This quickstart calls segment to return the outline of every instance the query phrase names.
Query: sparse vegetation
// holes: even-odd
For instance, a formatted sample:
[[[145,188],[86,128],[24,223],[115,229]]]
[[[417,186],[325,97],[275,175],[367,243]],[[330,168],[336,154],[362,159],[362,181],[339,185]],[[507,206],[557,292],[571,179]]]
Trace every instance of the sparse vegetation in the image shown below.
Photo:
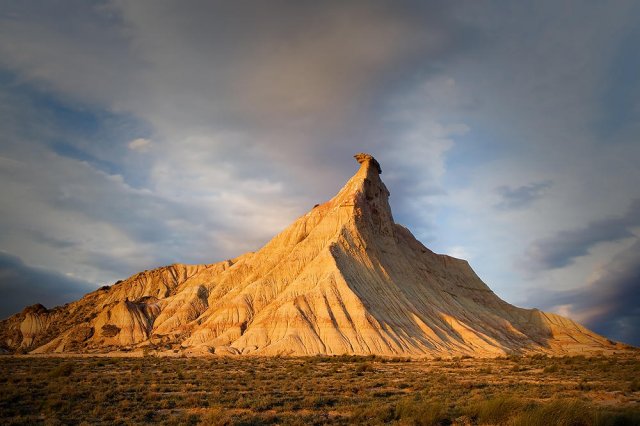
[[[87,357],[69,358],[0,356],[0,424],[189,424],[216,425],[249,424],[317,425],[324,424],[481,425],[485,424],[528,425],[552,424],[577,425],[640,425],[640,360],[631,356],[554,358],[540,356],[479,360],[466,358],[414,361],[376,357],[337,356],[333,357],[283,358],[234,357],[224,358],[123,358]]]
[[[396,404],[394,420],[401,420],[405,423],[424,426],[444,424],[448,424],[450,416],[445,405],[441,400],[435,399],[431,399],[420,394],[403,398]]]
[[[49,372],[48,376],[51,378],[63,377],[67,377],[70,376],[73,371],[73,365],[69,362],[58,365]]]

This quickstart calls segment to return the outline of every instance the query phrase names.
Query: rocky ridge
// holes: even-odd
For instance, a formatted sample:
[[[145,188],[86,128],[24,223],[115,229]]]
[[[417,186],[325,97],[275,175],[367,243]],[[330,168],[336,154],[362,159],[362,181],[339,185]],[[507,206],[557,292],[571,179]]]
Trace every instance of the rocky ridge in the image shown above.
[[[146,351],[161,354],[289,355],[344,354],[426,357],[465,355],[487,357],[516,353],[581,354],[625,349],[567,318],[535,309],[521,309],[503,301],[477,276],[466,261],[434,253],[417,240],[408,229],[394,222],[388,200],[389,192],[380,177],[381,166],[370,154],[356,154],[360,169],[332,199],[316,207],[298,219],[258,251],[214,264],[189,266],[178,264],[139,273],[110,287],[101,288],[72,303],[49,310],[38,304],[0,322],[0,344],[6,352],[55,353],[102,353],[114,351]]]

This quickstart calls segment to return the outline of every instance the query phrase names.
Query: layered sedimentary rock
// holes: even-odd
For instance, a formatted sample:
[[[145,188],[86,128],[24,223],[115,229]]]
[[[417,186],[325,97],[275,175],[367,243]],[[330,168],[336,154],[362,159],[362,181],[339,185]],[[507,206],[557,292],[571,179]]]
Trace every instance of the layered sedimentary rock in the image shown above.
[[[571,354],[618,350],[623,348],[568,319],[534,309],[522,309],[502,301],[477,276],[466,261],[432,252],[416,239],[409,230],[394,222],[388,200],[389,192],[380,177],[381,167],[369,154],[358,154],[359,169],[334,198],[303,215],[258,251],[216,264],[190,266],[174,265],[140,273],[110,287],[104,287],[75,302],[49,310],[38,304],[0,322],[0,342],[5,350],[38,353],[95,352],[146,350],[162,353],[290,355],[333,354],[369,354],[419,357],[463,355],[494,356],[515,353]]]

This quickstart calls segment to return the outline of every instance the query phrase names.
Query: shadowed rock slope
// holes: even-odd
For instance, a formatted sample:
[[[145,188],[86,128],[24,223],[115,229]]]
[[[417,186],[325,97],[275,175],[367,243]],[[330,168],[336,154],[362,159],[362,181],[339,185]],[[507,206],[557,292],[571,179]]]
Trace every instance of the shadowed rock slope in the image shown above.
[[[618,350],[622,347],[559,315],[515,307],[498,298],[477,276],[466,261],[434,253],[418,241],[409,230],[394,222],[388,201],[389,192],[380,178],[381,166],[369,154],[358,154],[359,170],[333,199],[310,210],[258,251],[216,264],[191,266],[173,265],[140,273],[110,287],[104,287],[75,302],[49,310],[36,304],[0,323],[0,340],[5,350],[44,353],[131,351],[145,349],[159,353],[293,355],[330,354],[371,354],[412,357],[461,355],[482,356],[539,352],[560,354]]]

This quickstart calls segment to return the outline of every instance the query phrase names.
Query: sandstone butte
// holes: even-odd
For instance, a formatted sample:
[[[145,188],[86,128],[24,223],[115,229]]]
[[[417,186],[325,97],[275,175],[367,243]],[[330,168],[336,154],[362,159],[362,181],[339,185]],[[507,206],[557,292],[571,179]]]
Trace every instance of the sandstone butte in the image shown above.
[[[389,193],[380,177],[381,167],[370,154],[357,154],[360,169],[332,199],[311,209],[260,249],[231,260],[205,265],[173,265],[139,273],[111,286],[102,287],[79,300],[50,310],[36,304],[0,322],[0,343],[4,352],[42,354],[141,352],[164,354],[284,355],[347,354],[417,357],[461,356],[492,357],[510,354],[546,353],[551,355],[601,353],[625,350],[628,346],[607,340],[568,318],[534,309],[518,308],[500,299],[473,271],[465,260],[434,253],[417,240],[408,229],[394,222],[388,201]]]

